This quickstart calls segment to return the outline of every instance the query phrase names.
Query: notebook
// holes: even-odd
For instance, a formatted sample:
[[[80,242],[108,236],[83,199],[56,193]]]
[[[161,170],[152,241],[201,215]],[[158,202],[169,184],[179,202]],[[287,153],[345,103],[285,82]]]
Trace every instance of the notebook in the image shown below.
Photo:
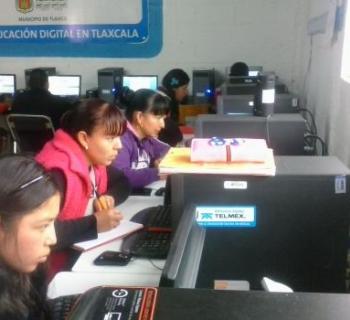
[[[137,223],[126,220],[121,220],[121,223],[115,228],[105,232],[99,233],[96,239],[75,243],[72,248],[79,250],[86,251],[96,247],[109,242],[126,236],[131,233],[132,233],[144,227],[142,224]]]

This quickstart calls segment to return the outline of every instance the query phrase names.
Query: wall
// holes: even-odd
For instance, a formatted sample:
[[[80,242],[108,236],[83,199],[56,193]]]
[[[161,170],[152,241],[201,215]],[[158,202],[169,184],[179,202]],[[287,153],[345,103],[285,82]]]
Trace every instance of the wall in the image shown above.
[[[156,57],[151,59],[117,59],[43,58],[0,58],[0,72],[16,73],[18,78],[18,87],[22,88],[24,84],[23,69],[41,66],[55,66],[60,74],[81,74],[83,78],[83,90],[96,86],[96,69],[111,66],[123,66],[129,74],[157,74],[161,77],[172,67],[180,67],[191,73],[193,68],[215,68],[222,73],[234,62],[241,59],[252,65],[263,65],[265,70],[275,70],[280,77],[293,89],[298,89],[297,82],[302,56],[299,54],[303,40],[301,31],[305,29],[307,19],[306,0],[178,0],[174,1],[164,0],[164,43],[162,52]]]
[[[305,84],[305,96],[307,103],[307,107],[314,112],[319,134],[328,143],[329,153],[338,156],[345,164],[350,165],[350,146],[348,142],[350,137],[350,131],[348,130],[350,123],[350,84],[340,79],[343,39],[344,33],[343,31],[335,36],[333,34],[334,11],[337,1],[334,0],[311,0],[310,18],[329,12],[329,21],[327,27],[326,33],[315,35],[312,38],[312,48],[310,51],[310,37],[305,37],[305,46],[304,57],[308,56],[311,51],[311,64],[309,70],[305,69],[308,75]],[[341,0],[337,0],[340,4]]]

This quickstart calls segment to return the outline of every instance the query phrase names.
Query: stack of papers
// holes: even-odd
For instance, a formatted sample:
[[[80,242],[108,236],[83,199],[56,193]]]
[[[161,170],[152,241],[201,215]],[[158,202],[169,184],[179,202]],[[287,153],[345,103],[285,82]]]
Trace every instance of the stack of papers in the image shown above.
[[[177,173],[213,174],[248,175],[274,176],[276,172],[276,168],[272,149],[266,149],[263,162],[191,162],[191,148],[171,148],[167,154],[162,160],[159,167],[160,173],[166,174]]]

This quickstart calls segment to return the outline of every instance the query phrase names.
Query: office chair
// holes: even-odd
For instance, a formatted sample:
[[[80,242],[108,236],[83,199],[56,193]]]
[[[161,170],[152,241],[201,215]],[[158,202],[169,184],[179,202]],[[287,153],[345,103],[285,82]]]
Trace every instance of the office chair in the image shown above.
[[[51,120],[48,116],[41,115],[15,114],[11,114],[6,117],[6,121],[12,137],[13,141],[13,153],[25,153],[34,154],[40,151],[46,142],[53,138],[55,131]]]

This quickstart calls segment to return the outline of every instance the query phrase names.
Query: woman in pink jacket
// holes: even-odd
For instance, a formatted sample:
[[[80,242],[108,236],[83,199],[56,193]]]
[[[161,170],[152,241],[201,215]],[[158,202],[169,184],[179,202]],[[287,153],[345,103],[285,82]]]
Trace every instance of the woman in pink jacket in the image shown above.
[[[63,200],[56,227],[58,237],[64,237],[64,241],[60,241],[61,247],[56,249],[50,260],[49,276],[53,276],[57,272],[69,268],[72,262],[73,253],[69,254],[69,247],[75,242],[87,240],[97,237],[97,233],[105,231],[118,226],[122,216],[114,207],[114,197],[106,195],[100,201],[96,199],[107,192],[107,177],[106,166],[110,165],[121,148],[120,136],[125,132],[125,121],[119,109],[100,99],[92,99],[81,103],[73,109],[64,115],[60,128],[56,133],[53,139],[46,144],[36,158],[54,177],[61,190]],[[104,202],[102,208],[100,202]]]

